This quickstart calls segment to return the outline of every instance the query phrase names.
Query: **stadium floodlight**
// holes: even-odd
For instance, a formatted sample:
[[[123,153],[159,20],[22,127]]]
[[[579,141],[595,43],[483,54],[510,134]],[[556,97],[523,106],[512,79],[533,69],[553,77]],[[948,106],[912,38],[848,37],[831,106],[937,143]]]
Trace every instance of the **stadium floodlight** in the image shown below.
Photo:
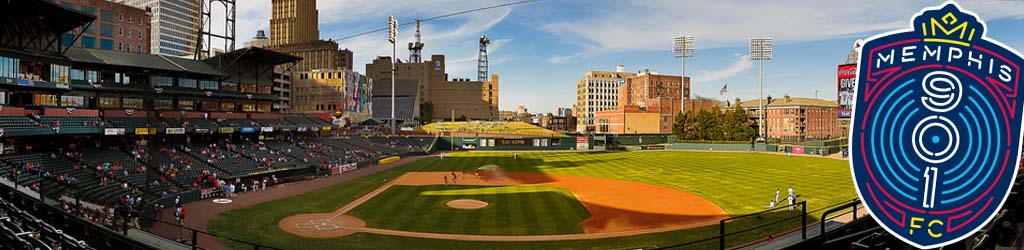
[[[758,37],[760,38],[749,38],[749,54],[750,60],[759,61],[759,84],[760,88],[758,117],[759,123],[759,140],[764,140],[766,133],[765,122],[764,122],[766,114],[764,109],[763,96],[763,65],[764,61],[771,60],[772,56],[772,51],[771,38]]]
[[[685,88],[686,79],[685,68],[685,60],[689,57],[693,57],[694,53],[694,36],[684,36],[673,37],[673,54],[675,58],[681,58],[681,71],[680,94],[683,95],[683,88]],[[682,102],[680,104],[680,111],[684,110],[684,107],[681,105],[686,105]]]
[[[396,112],[395,89],[395,77],[396,65],[397,61],[396,54],[397,28],[398,28],[397,21],[393,16],[389,16],[389,41],[392,45],[391,82],[391,116],[390,125],[391,135],[394,136],[396,132]]]

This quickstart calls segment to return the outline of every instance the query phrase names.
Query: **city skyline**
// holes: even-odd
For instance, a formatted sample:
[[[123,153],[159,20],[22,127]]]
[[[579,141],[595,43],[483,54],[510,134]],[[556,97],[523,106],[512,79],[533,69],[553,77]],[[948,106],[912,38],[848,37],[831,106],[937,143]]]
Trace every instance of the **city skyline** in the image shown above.
[[[857,4],[831,1],[810,3],[795,2],[742,4],[711,2],[624,2],[540,1],[532,3],[486,10],[423,23],[424,56],[446,54],[450,78],[470,78],[475,75],[477,40],[480,35],[491,37],[490,56],[490,72],[502,74],[501,110],[513,110],[522,104],[534,112],[552,112],[558,107],[571,107],[575,100],[575,82],[589,70],[613,71],[616,65],[624,64],[628,73],[645,69],[664,74],[679,75],[680,61],[671,55],[671,37],[681,35],[696,36],[696,56],[687,59],[687,75],[693,77],[692,95],[726,100],[757,98],[757,69],[747,56],[747,38],[761,35],[775,39],[775,57],[764,65],[765,96],[781,97],[785,95],[835,100],[836,66],[844,61],[855,40],[885,31],[905,27],[909,21],[905,14],[936,3],[932,1],[897,2],[871,1]],[[386,26],[387,15],[394,15],[402,23],[414,21],[417,16],[424,18],[459,11],[507,3],[509,1],[427,1],[413,6],[384,1],[319,0],[321,38],[335,39]],[[1024,47],[1024,35],[1015,33],[1013,27],[1024,24],[1024,2],[979,1],[962,3],[987,20],[992,29],[988,34],[1012,47]],[[341,48],[351,49],[355,53],[354,69],[361,72],[376,56],[390,54],[385,31],[337,41]],[[247,41],[259,30],[268,30],[270,0],[239,2],[238,41]],[[398,39],[401,45],[413,40],[414,24],[400,27]],[[399,48],[397,58],[408,59],[408,50]],[[760,18],[758,13],[786,13],[791,15],[765,15],[773,18]],[[725,83],[729,85],[728,93],[720,96],[719,91]]]

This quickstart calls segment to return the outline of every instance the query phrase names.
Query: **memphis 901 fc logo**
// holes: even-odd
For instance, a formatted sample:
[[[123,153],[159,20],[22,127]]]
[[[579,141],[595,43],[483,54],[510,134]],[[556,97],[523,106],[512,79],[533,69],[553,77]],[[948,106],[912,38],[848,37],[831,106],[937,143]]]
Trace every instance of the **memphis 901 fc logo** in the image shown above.
[[[859,196],[876,221],[895,236],[918,248],[932,248],[944,246],[964,239],[988,223],[1006,200],[1020,164],[1023,95],[1019,94],[1021,66],[1024,62],[1020,53],[986,36],[986,25],[976,14],[963,9],[954,2],[947,2],[940,6],[923,9],[912,18],[910,29],[894,31],[869,38],[863,45],[857,71],[857,84],[850,136],[851,168]]]

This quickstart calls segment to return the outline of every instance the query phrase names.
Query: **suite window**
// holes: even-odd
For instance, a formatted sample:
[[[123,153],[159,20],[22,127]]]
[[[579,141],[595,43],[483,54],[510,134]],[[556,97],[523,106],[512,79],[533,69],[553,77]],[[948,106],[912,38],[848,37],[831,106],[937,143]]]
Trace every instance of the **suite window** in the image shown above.
[[[123,108],[138,109],[143,109],[143,103],[144,103],[143,99],[139,98],[124,98],[123,103]]]
[[[191,111],[194,110],[194,101],[188,100],[179,100],[178,105],[179,110]]]
[[[195,79],[181,78],[178,82],[179,87],[190,88],[196,88],[197,86],[197,82]]]
[[[50,94],[33,94],[33,103],[37,106],[58,106],[58,100],[56,95]]]
[[[85,103],[85,97],[83,96],[61,96],[61,106],[68,107],[83,107]]]
[[[173,103],[171,100],[167,99],[157,99],[155,100],[154,101],[154,106],[156,110],[169,110],[173,109]]]
[[[0,57],[0,77],[17,78],[20,61],[20,59],[14,58],[4,57]]]
[[[236,109],[236,104],[234,103],[221,103],[220,108],[223,111],[235,111]]]
[[[216,90],[217,89],[219,85],[216,81],[206,80],[202,80],[198,83],[200,84],[200,89],[212,90]]]
[[[121,107],[121,103],[120,98],[116,97],[100,97],[99,100],[99,107],[102,108],[119,108]]]
[[[173,86],[173,79],[172,77],[162,76],[153,76],[152,81],[154,86]]]
[[[70,83],[70,66],[51,64],[50,73],[50,81],[58,83]]]

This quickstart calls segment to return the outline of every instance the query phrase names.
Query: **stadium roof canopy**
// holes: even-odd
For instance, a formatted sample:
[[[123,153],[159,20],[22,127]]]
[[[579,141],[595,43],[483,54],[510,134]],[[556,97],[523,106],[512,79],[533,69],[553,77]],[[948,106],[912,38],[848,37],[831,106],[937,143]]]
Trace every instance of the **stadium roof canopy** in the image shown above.
[[[228,52],[202,61],[227,74],[231,80],[238,82],[252,82],[269,84],[273,79],[272,75],[274,67],[278,65],[292,63],[302,60],[302,58],[270,50],[254,47],[248,47]]]
[[[174,72],[181,72],[219,76],[226,76],[226,74],[218,70],[212,66],[203,62],[160,55],[106,50],[77,48],[70,48],[64,55],[74,62],[83,63],[129,67]]]
[[[0,48],[4,48],[5,53],[13,53],[28,54],[38,56],[58,56],[66,46],[61,39],[62,35],[84,25],[90,25],[97,17],[76,10],[66,9],[48,1],[34,0],[0,0],[0,38]]]

